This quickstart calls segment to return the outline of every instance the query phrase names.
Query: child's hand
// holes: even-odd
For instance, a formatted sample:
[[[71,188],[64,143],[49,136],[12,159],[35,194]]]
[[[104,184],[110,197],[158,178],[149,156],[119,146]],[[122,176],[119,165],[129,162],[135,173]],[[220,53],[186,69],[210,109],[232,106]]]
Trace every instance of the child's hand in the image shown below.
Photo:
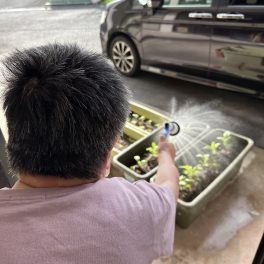
[[[168,142],[166,138],[164,136],[160,136],[159,147],[159,155],[160,157],[161,153],[165,153],[169,155],[173,161],[174,161],[176,154],[175,148],[173,144]]]

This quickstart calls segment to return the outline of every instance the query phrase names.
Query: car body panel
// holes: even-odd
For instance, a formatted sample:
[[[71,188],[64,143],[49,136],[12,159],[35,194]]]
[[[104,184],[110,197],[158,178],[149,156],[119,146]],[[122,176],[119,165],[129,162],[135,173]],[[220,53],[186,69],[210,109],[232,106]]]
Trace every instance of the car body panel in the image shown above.
[[[147,65],[151,65],[188,74],[197,75],[203,77],[207,77],[209,63],[210,45],[210,40],[213,28],[212,19],[195,19],[189,18],[189,14],[194,12],[201,13],[211,13],[214,8],[209,6],[207,7],[162,7],[156,10],[153,15],[146,15],[143,17],[142,30],[142,44],[144,56],[144,60]]]
[[[237,20],[215,19],[214,28],[211,43],[211,49],[209,71],[209,78],[216,80],[220,80],[234,85],[238,85],[244,87],[254,87],[255,90],[264,91],[264,2],[262,6],[231,6],[227,4],[227,1],[223,1],[222,5],[218,6],[217,14],[243,14],[246,18],[242,20]]]
[[[111,41],[115,36],[119,35],[123,35],[128,37],[135,45],[141,58],[143,56],[142,49],[140,44],[141,38],[141,21],[144,11],[143,7],[138,5],[134,9],[133,1],[122,0],[120,1],[115,1],[107,5],[106,9],[107,15],[104,23],[101,24],[100,29],[100,35],[102,50],[105,55],[109,56],[109,48]]]
[[[101,24],[100,33],[103,53],[109,56],[109,45],[114,37],[120,35],[126,36],[134,43],[139,55],[142,69],[173,77],[201,83],[219,88],[249,93],[264,97],[264,80],[263,76],[264,68],[264,6],[245,8],[245,6],[227,6],[227,0],[213,0],[211,6],[194,6],[172,7],[162,6],[155,9],[141,6],[136,0],[118,0],[107,6],[107,15],[105,21]],[[222,13],[236,14],[243,11],[246,19],[242,21],[229,21],[217,19],[217,14]],[[210,13],[213,17],[199,19],[189,17],[189,13]]]

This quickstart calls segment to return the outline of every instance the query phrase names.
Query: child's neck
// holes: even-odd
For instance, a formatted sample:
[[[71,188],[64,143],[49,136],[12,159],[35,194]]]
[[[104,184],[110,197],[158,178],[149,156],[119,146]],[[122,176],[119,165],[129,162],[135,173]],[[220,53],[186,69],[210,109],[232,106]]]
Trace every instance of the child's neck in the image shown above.
[[[19,178],[15,184],[12,188],[12,189],[16,189],[37,188],[46,188],[65,187],[69,187],[81,185],[95,182],[101,178],[102,177],[98,177],[98,179],[86,180],[88,179],[82,179],[76,178],[66,179],[59,177],[49,176],[37,175],[33,175],[22,173],[20,173],[18,178]]]

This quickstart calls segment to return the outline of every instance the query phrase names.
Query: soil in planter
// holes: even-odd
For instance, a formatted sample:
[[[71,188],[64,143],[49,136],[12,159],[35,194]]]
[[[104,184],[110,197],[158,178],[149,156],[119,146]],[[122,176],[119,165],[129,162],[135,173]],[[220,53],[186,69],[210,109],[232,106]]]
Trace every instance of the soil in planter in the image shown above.
[[[179,180],[180,192],[179,198],[186,202],[190,202],[196,197],[226,169],[229,164],[233,161],[242,150],[245,147],[246,143],[244,140],[227,133],[228,140],[225,143],[223,140],[223,135],[216,137],[210,141],[200,143],[188,153],[177,161],[177,167],[179,168],[180,176]]]
[[[126,148],[131,144],[134,142],[136,141],[125,134],[123,135],[122,135],[116,144],[115,147],[116,148],[121,151],[122,150]]]
[[[158,124],[153,121],[149,119],[144,116],[138,114],[132,111],[131,111],[128,118],[128,122],[138,127],[143,130],[145,130],[149,132],[151,132],[158,128],[159,126],[159,124]]]
[[[150,171],[158,165],[157,157],[158,153],[158,147],[156,143],[154,142],[153,141],[150,147],[146,148],[146,152],[141,156],[134,156],[135,164],[134,164],[129,168],[131,169],[137,173],[141,175],[148,173]]]

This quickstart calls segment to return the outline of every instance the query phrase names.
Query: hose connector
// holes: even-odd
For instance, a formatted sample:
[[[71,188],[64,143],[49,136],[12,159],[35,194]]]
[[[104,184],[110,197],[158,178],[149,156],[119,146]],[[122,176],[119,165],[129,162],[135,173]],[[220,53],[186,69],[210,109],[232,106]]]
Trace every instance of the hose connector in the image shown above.
[[[178,134],[180,131],[180,127],[178,123],[174,121],[166,123],[165,123],[162,133],[162,134],[166,139],[170,134],[170,136],[174,136]]]

